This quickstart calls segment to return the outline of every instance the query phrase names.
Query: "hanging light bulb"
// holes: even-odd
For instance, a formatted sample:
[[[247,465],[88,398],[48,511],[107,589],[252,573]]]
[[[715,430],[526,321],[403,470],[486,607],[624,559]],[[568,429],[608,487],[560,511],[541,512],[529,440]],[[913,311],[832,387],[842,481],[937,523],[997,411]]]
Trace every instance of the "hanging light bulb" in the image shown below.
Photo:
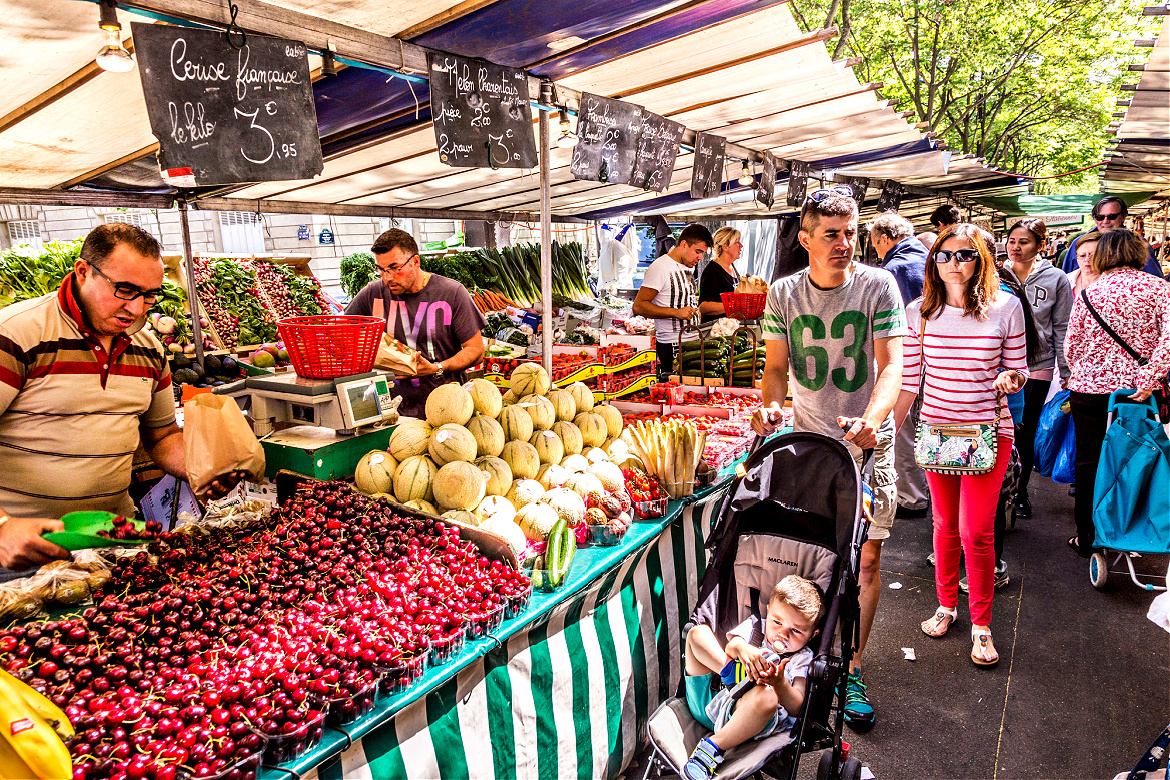
[[[106,33],[107,39],[106,45],[101,49],[96,57],[96,64],[104,70],[114,72],[127,72],[133,69],[135,64],[131,54],[122,46],[121,37],[122,28],[117,16],[117,5],[116,0],[99,0],[100,16],[99,27]]]
[[[570,131],[570,122],[567,110],[563,107],[559,109],[559,119],[560,135],[554,144],[559,148],[572,148],[576,143],[578,137]]]
[[[749,170],[749,165],[747,160],[744,160],[742,164],[742,170],[741,175],[738,179],[739,185],[748,186],[754,182],[754,178]]]

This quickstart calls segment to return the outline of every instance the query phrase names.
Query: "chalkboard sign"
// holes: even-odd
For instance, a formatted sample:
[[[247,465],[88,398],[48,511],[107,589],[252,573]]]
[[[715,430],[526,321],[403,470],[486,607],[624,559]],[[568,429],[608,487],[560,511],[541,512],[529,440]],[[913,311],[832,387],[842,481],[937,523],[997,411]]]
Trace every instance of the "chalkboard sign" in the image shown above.
[[[306,49],[302,42],[248,34],[241,50],[230,46],[223,32],[132,22],[132,33],[152,132],[160,142],[160,163],[165,179],[179,187],[308,179],[322,172],[323,165]]]
[[[843,183],[852,189],[854,199],[857,201],[859,207],[864,203],[870,180],[868,177],[845,177]]]
[[[881,192],[877,208],[878,213],[898,210],[903,196],[905,192],[905,187],[900,183],[893,180],[886,180]]]
[[[428,52],[429,84],[432,119],[440,160],[451,167],[531,168],[538,164],[527,77],[523,71],[472,58],[432,51]]]
[[[649,111],[643,110],[641,132],[638,139],[637,157],[632,184],[648,191],[662,192],[669,185],[685,126]]]
[[[693,198],[715,197],[719,194],[722,183],[725,156],[726,138],[704,133],[696,133],[696,140],[690,193]]]
[[[786,204],[792,207],[803,207],[807,190],[807,178],[811,169],[807,162],[799,161],[793,161],[791,165]]]
[[[762,172],[758,189],[755,196],[757,201],[763,204],[766,208],[770,209],[774,202],[774,198],[777,170],[777,162],[775,156],[770,152],[765,152]]]
[[[644,111],[641,106],[589,93],[582,93],[577,126],[578,141],[575,147],[570,170],[576,179],[615,184],[644,184],[644,179],[637,183],[634,178]]]

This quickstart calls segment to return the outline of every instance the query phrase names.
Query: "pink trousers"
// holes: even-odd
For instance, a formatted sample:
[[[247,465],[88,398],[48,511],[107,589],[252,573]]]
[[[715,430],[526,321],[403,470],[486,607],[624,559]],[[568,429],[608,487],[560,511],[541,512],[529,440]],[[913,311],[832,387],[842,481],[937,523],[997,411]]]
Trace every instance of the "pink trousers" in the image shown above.
[[[999,436],[996,461],[993,470],[983,475],[952,475],[927,472],[933,515],[936,588],[939,605],[950,610],[957,607],[960,573],[960,556],[965,557],[969,589],[969,602],[972,625],[990,626],[995,565],[994,540],[994,522],[1004,476],[1012,449],[1012,438]]]

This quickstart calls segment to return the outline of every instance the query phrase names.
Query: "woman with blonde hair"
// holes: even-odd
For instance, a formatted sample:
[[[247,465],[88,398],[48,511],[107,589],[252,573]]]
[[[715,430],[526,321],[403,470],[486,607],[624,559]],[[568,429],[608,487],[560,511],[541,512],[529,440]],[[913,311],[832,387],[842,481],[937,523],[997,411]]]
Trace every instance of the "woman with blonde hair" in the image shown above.
[[[725,225],[715,232],[712,258],[705,268],[699,283],[699,310],[702,322],[709,322],[727,315],[720,295],[725,292],[734,292],[739,282],[740,276],[734,264],[742,252],[741,232],[734,228]]]
[[[1024,309],[1018,297],[1002,289],[991,250],[977,226],[963,223],[943,228],[926,263],[923,297],[908,305],[902,389],[893,413],[900,426],[922,387],[920,426],[965,427],[988,425],[988,435],[975,438],[953,437],[940,442],[939,449],[960,448],[958,462],[983,473],[949,474],[926,470],[933,512],[936,592],[940,604],[932,617],[921,624],[922,632],[936,638],[944,636],[957,617],[960,557],[965,559],[972,627],[971,661],[980,666],[994,666],[1000,659],[992,642],[990,623],[995,567],[994,524],[1002,484],[1013,446],[1014,428],[1003,396],[1018,391],[1028,379]],[[921,461],[928,438],[920,435],[916,451]]]

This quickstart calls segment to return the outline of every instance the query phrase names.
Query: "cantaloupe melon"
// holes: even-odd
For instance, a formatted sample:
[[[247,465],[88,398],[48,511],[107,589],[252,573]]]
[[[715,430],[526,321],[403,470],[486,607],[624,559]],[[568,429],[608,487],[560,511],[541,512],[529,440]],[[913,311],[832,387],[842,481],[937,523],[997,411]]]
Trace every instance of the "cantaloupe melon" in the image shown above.
[[[540,463],[539,456],[535,448],[528,441],[510,441],[505,444],[500,456],[510,468],[514,479],[535,479]]]
[[[498,457],[490,456],[484,456],[476,459],[474,463],[486,477],[486,495],[496,495],[501,496],[506,495],[513,482],[513,476],[510,468],[507,463]]]
[[[400,463],[410,457],[425,454],[432,429],[430,425],[424,421],[413,418],[403,418],[395,428],[390,437],[388,448],[392,456]]]
[[[566,421],[559,421],[553,424],[552,431],[561,438],[564,449],[565,456],[581,453],[583,447],[583,438],[580,431],[574,423]]]
[[[517,559],[521,559],[527,544],[527,540],[519,526],[512,520],[500,518],[489,518],[481,523],[480,529],[496,535],[504,539]]]
[[[605,419],[600,415],[593,412],[585,412],[577,415],[573,422],[581,432],[583,442],[586,447],[601,447],[608,435],[608,429]]]
[[[536,451],[541,464],[558,464],[564,458],[564,446],[557,434],[549,430],[541,430],[534,433],[530,441]]]
[[[510,405],[503,408],[497,420],[501,425],[506,441],[522,441],[527,442],[531,437],[534,430],[531,417],[524,408],[517,405]]]
[[[480,523],[493,518],[513,521],[516,514],[516,509],[508,499],[499,495],[487,495],[480,503],[475,511]]]
[[[494,418],[498,415],[503,405],[501,394],[498,388],[486,379],[478,378],[469,381],[462,386],[472,397],[475,412],[479,414]]]
[[[428,452],[431,458],[437,466],[442,466],[455,461],[469,461],[474,460],[477,454],[477,443],[475,438],[469,430],[463,426],[452,423],[440,425],[433,433],[428,443]]]
[[[506,497],[517,510],[531,503],[538,501],[545,491],[538,481],[528,479],[518,479],[513,484]]]
[[[623,428],[623,419],[619,410],[608,404],[599,404],[594,407],[593,413],[600,415],[605,422],[607,430],[607,437],[616,437],[620,436]]]
[[[433,493],[438,506],[446,510],[458,509],[473,510],[485,496],[486,480],[479,468],[470,462],[462,461],[454,461],[442,466],[435,475],[433,482]]]
[[[564,519],[569,526],[576,527],[584,521],[584,515],[586,508],[583,498],[575,492],[566,488],[556,488],[547,492],[541,497],[540,502],[550,505],[557,513],[560,519]]]
[[[502,408],[516,403],[519,399],[519,397],[513,389],[509,389],[501,395]]]
[[[572,393],[566,389],[551,390],[546,397],[553,405],[556,418],[559,421],[571,421],[577,414],[576,407],[576,403]]]
[[[546,490],[550,490],[562,486],[569,477],[571,473],[561,465],[553,464],[546,464],[541,466],[538,472],[537,479]]]
[[[595,400],[593,394],[592,389],[582,382],[577,382],[570,385],[567,389],[573,396],[578,414],[584,412],[592,410],[595,404]]]
[[[438,470],[435,464],[426,456],[421,455],[408,458],[401,462],[395,472],[394,481],[394,494],[397,500],[404,503],[416,499],[428,501],[433,500],[432,483],[433,479]]]
[[[506,440],[502,426],[494,417],[481,414],[477,414],[465,425],[477,443],[477,457],[488,456],[498,456],[502,450]]]
[[[374,450],[363,456],[355,469],[354,483],[356,488],[365,494],[387,493],[393,489],[393,474],[398,465],[396,460],[387,452],[383,450]]]
[[[550,385],[550,379],[548,373],[540,364],[533,362],[521,364],[514,369],[510,377],[510,388],[516,392],[517,396],[522,397],[529,394],[544,395],[548,392]]]
[[[452,382],[433,389],[427,397],[425,408],[426,421],[434,427],[450,423],[461,425],[466,424],[475,412],[475,406],[471,394],[461,386]]]
[[[604,487],[600,480],[594,475],[584,472],[579,472],[571,475],[565,483],[564,487],[573,491],[582,496],[586,496],[591,492],[604,492]]]
[[[543,541],[547,539],[549,534],[559,518],[557,513],[549,504],[534,502],[521,507],[517,512],[516,521],[527,539],[535,541]]]
[[[434,515],[439,515],[438,509],[433,504],[428,501],[420,499],[414,499],[404,503],[404,505],[412,509]]]
[[[612,437],[605,440],[601,448],[610,456],[611,460],[624,454],[630,451],[629,445],[625,439],[620,437]]]
[[[440,515],[444,518],[459,524],[471,526],[479,526],[480,520],[474,513],[464,510],[449,510]]]
[[[551,402],[545,397],[533,394],[522,397],[520,401],[516,406],[527,411],[532,421],[534,431],[550,430],[556,419],[556,412]]]
[[[579,454],[567,455],[562,461],[560,465],[571,473],[579,472],[583,472],[587,470],[590,464],[587,458]]]
[[[586,447],[583,454],[591,465],[603,461],[609,461],[609,456],[605,451],[599,447]]]
[[[597,477],[601,482],[605,489],[612,492],[624,489],[625,485],[625,480],[620,468],[614,463],[607,461],[602,461],[591,465],[587,472]]]

